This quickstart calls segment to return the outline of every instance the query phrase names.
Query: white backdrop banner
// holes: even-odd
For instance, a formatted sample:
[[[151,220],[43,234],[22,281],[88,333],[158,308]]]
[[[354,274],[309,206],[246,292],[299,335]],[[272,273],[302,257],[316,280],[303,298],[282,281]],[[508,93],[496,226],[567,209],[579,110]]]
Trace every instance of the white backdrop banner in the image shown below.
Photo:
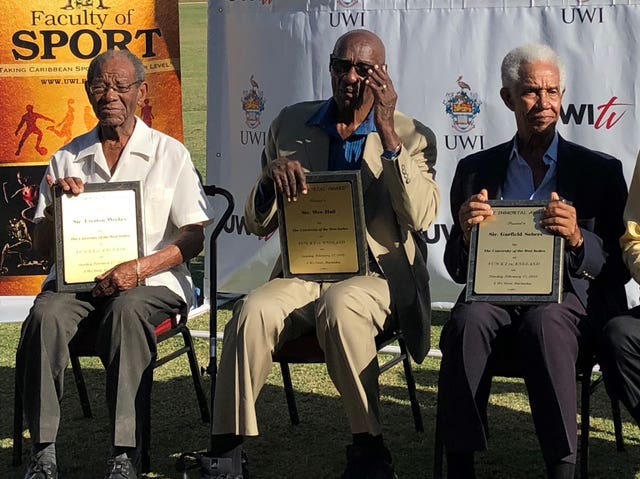
[[[279,251],[277,234],[270,238],[252,236],[246,230],[242,209],[249,189],[260,173],[260,157],[270,123],[283,107],[299,101],[330,98],[329,55],[338,36],[354,28],[366,28],[379,34],[386,46],[386,60],[399,97],[397,108],[434,130],[438,141],[437,179],[442,191],[442,206],[437,220],[426,235],[430,248],[429,263],[434,307],[446,307],[454,302],[462,286],[453,283],[445,270],[442,257],[452,221],[449,205],[449,187],[458,161],[465,156],[508,140],[516,133],[513,115],[500,100],[500,62],[511,48],[529,42],[547,43],[557,50],[567,65],[567,83],[558,130],[567,139],[614,155],[623,162],[625,175],[629,183],[639,148],[636,81],[640,63],[636,58],[640,17],[640,1],[615,2],[579,1],[360,0],[209,0],[207,181],[231,190],[237,205],[219,240],[218,291],[244,293],[266,280]],[[628,286],[630,305],[638,304],[637,285]]]

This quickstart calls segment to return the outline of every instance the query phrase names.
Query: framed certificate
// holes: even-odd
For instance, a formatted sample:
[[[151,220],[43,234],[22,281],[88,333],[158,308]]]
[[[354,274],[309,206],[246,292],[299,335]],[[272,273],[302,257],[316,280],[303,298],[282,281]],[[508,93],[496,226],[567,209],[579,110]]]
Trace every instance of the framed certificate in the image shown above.
[[[549,201],[495,201],[489,201],[495,215],[473,227],[471,235],[466,295],[466,301],[485,301],[502,304],[528,304],[548,302],[560,302],[562,293],[564,239],[548,232],[539,225],[541,212]]]
[[[365,275],[368,270],[368,261],[361,180],[359,171],[337,171],[331,172],[307,173],[306,178],[308,193],[298,197],[297,201],[286,201],[278,194],[279,232],[280,236],[284,276],[319,281],[339,281],[355,275]]]
[[[91,290],[96,284],[95,277],[116,265],[139,257],[144,254],[143,227],[140,181],[130,182],[84,184],[84,192],[76,196],[64,193],[62,189],[56,185],[53,190],[54,202],[54,217],[56,240],[56,271],[58,291],[75,292]]]

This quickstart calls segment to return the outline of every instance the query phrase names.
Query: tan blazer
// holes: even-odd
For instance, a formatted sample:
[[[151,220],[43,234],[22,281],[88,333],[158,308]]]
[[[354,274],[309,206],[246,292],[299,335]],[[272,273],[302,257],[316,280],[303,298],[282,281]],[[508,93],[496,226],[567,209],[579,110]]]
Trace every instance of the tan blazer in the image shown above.
[[[430,308],[429,278],[426,265],[426,244],[412,234],[426,230],[436,218],[440,199],[439,189],[433,178],[436,157],[435,136],[431,129],[397,111],[394,116],[395,130],[402,140],[402,149],[396,161],[381,159],[383,148],[378,134],[374,132],[368,135],[365,143],[361,171],[368,246],[389,283],[394,314],[405,335],[408,348],[415,361],[422,362],[430,346]],[[320,127],[307,125],[307,120],[322,106],[322,101],[300,103],[284,108],[271,124],[261,161],[263,167],[280,155],[298,160],[307,171],[327,171],[329,156],[329,137]],[[261,214],[255,210],[255,197],[260,179],[251,190],[245,206],[245,216],[248,230],[257,235],[264,236],[273,232],[278,226],[277,205],[275,201],[266,213]],[[281,262],[277,261],[273,276],[281,274]]]

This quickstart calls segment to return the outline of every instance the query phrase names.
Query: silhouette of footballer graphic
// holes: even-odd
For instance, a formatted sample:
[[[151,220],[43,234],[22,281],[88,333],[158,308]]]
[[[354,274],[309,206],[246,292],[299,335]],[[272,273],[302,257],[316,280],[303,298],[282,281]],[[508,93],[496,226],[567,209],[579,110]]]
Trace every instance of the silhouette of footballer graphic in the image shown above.
[[[29,104],[26,107],[26,113],[21,118],[15,132],[15,136],[19,136],[18,135],[23,126],[26,126],[18,145],[15,155],[19,155],[26,140],[30,135],[35,134],[36,136],[36,142],[35,147],[36,152],[43,156],[47,155],[47,149],[40,145],[42,139],[43,133],[37,125],[36,122],[40,119],[53,123],[56,121],[41,114],[33,111],[33,105]]]

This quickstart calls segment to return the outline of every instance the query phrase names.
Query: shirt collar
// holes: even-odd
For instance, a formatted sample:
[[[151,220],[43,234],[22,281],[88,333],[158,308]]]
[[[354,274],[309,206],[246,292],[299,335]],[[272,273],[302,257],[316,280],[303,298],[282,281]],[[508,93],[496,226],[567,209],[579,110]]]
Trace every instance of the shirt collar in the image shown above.
[[[336,119],[336,106],[333,98],[332,98],[325,101],[320,107],[306,122],[308,126],[318,126],[326,131],[335,131]],[[365,119],[354,132],[353,135],[368,135],[369,133],[377,131],[375,125],[373,113],[374,113],[373,107]]]
[[[136,116],[136,122],[133,133],[125,146],[125,150],[132,156],[137,156],[145,160],[149,160],[153,153],[152,129],[143,122],[140,118]],[[89,157],[94,157],[102,154],[101,149],[101,145],[99,137],[99,124],[85,135],[87,147],[81,149],[75,159],[76,162],[81,161]]]
[[[543,162],[548,165],[552,164],[557,163],[558,151],[558,134],[556,130],[552,141],[543,156]],[[513,161],[515,159],[521,159],[521,161],[524,161],[519,153],[518,148],[518,138],[516,133],[512,142],[512,146],[511,151],[509,157],[509,161]]]

